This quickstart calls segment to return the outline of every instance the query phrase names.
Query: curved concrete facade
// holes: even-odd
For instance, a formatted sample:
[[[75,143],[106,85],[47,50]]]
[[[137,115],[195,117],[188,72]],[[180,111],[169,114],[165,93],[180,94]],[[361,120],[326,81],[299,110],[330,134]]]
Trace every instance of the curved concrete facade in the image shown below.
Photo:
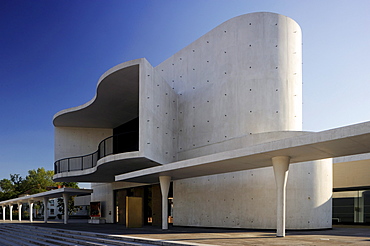
[[[174,181],[174,202],[175,206],[174,213],[174,225],[183,226],[224,227],[237,228],[276,229],[276,201],[275,180],[272,167],[258,169],[250,170]],[[331,158],[314,162],[308,162],[290,165],[287,189],[286,229],[318,229],[331,228],[332,205],[331,201],[332,191],[332,177]]]
[[[286,137],[286,133],[279,137],[273,131],[300,131],[302,127],[302,50],[301,29],[295,21],[285,16],[269,13],[254,13],[241,16],[228,20],[171,57],[156,68],[178,93],[179,132],[178,153],[180,160],[216,153],[221,149],[225,151]],[[174,224],[179,225],[254,228],[275,228],[276,200],[272,167],[235,173],[208,176],[186,180],[174,181],[174,199],[175,207]],[[287,229],[297,229],[331,228],[331,193],[332,189],[331,170],[331,159],[292,165],[287,190]],[[264,133],[262,138],[256,139],[255,133]]]
[[[113,132],[114,128],[134,118],[139,116],[139,150],[134,155],[146,164],[133,167],[139,170],[147,166],[164,165],[175,162],[243,148],[303,134],[302,129],[302,35],[299,25],[288,17],[272,13],[252,13],[233,18],[215,28],[156,67],[152,67],[144,58],[121,64],[106,72],[98,82],[97,94],[94,99],[84,105],[59,112],[54,118],[56,146],[55,151],[56,159],[86,154],[95,151],[99,142]],[[263,168],[173,181],[174,187],[174,225],[249,228],[276,228],[276,197],[273,167]],[[290,171],[287,190],[287,229],[318,229],[331,227],[332,164],[330,159],[289,165]],[[99,160],[97,168],[55,175],[56,180],[103,182],[114,179],[114,175],[131,171],[126,165],[131,160],[120,153]],[[103,202],[107,211],[114,211],[113,197],[114,183],[96,185],[91,199]],[[114,222],[112,213],[106,217],[107,222]],[[106,174],[109,179],[98,180]],[[87,145],[74,149],[73,145]]]
[[[240,16],[227,21],[209,32],[156,67],[159,72],[178,94],[179,142],[178,150],[180,154],[188,150],[246,135],[264,132],[281,131],[300,131],[302,127],[302,50],[301,29],[295,21],[285,16],[271,13],[254,13]],[[183,159],[187,158],[185,153]]]

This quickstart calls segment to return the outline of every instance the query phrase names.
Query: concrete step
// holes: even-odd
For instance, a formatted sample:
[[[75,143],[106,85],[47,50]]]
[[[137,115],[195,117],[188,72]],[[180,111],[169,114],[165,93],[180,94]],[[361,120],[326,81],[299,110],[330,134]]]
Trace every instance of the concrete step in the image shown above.
[[[81,245],[104,246],[122,245],[133,246],[145,246],[158,245],[163,245],[162,243],[158,244],[157,240],[155,244],[151,243],[148,243],[148,240],[138,239],[130,237],[125,237],[113,236],[105,234],[89,232],[76,231],[59,229],[40,227],[20,225],[18,224],[8,224],[5,226],[14,231],[27,231],[32,234],[45,238],[56,240],[63,240],[67,243],[75,243],[72,245]]]
[[[50,244],[44,242],[36,239],[35,238],[25,237],[24,236],[19,234],[19,232],[8,231],[8,230],[1,228],[0,231],[2,239],[5,240],[8,244],[12,245],[31,246],[39,245],[44,246],[50,246]]]
[[[44,246],[51,246],[51,244],[32,238],[26,238],[17,234],[6,231],[1,231],[1,236],[6,245],[26,246],[33,246],[37,245]]]
[[[9,246],[20,246],[18,245],[25,246],[30,246],[35,244],[31,244],[24,242],[20,241],[20,240],[15,239],[12,241],[11,239],[13,238],[9,238],[9,235],[2,234],[0,231],[0,245]]]
[[[42,238],[60,241],[64,242],[65,244],[72,245],[78,245],[97,246],[104,246],[108,244],[103,244],[92,241],[85,240],[83,239],[84,238],[80,239],[73,237],[68,236],[70,235],[65,235],[61,233],[55,233],[46,231],[34,230],[30,230],[29,233],[35,235],[36,235],[40,238]]]
[[[60,232],[56,232],[55,230],[42,230],[31,227],[20,227],[18,226],[16,227],[13,226],[9,228],[10,230],[19,231],[21,230],[28,234],[37,236],[39,238],[44,238],[41,240],[50,241],[49,239],[59,241],[69,245],[77,245],[98,246],[112,246],[115,244],[109,244],[109,242],[107,242],[101,243],[99,239],[93,238],[70,236],[69,234],[65,234]]]
[[[0,229],[3,235],[6,234],[9,241],[14,241],[18,240],[18,243],[24,242],[23,243],[18,245],[31,245],[50,246],[56,245],[61,246],[74,246],[78,245],[74,243],[69,243],[62,240],[58,240],[41,236],[38,235],[33,233],[26,228],[8,227],[1,227]]]
[[[127,236],[111,235],[101,233],[93,232],[79,231],[62,229],[46,228],[48,229],[70,235],[70,236],[75,235],[85,236],[94,238],[98,238],[106,240],[108,239],[112,240],[114,240],[110,242],[115,244],[113,245],[126,245],[131,246],[129,245],[136,246],[138,245],[141,246],[166,245],[178,245],[175,243],[171,244],[167,243],[165,243],[161,240],[149,239],[135,237],[131,236]],[[184,244],[182,243],[177,244],[183,246]],[[39,229],[43,229],[45,228],[39,227]]]

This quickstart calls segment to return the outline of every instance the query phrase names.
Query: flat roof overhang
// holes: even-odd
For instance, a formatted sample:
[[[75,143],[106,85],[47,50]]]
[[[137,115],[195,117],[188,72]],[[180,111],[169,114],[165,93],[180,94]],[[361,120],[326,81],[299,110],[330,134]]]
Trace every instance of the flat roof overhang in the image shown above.
[[[140,65],[146,60],[143,58],[141,59],[133,60],[118,65],[110,69],[101,76],[97,85],[96,94],[93,99],[83,105],[63,110],[54,115],[53,122],[54,126],[59,127],[78,127],[101,128],[113,128],[139,116],[139,75]]]
[[[144,183],[159,183],[158,176],[171,176],[171,180],[176,180],[231,172],[272,166],[272,157],[279,156],[290,156],[290,163],[296,163],[343,156],[366,153],[370,152],[370,122],[357,124],[314,133],[308,133],[298,136],[269,142],[251,146],[245,148],[209,155],[150,168],[118,175],[115,177],[115,181],[126,181]]]
[[[9,204],[25,203],[29,201],[42,201],[44,197],[48,198],[49,199],[54,198],[58,198],[63,196],[63,194],[67,194],[71,196],[80,195],[88,195],[92,193],[94,191],[91,189],[86,189],[66,188],[60,188],[58,189],[52,190],[35,194],[16,198],[0,202],[0,206],[11,205]]]

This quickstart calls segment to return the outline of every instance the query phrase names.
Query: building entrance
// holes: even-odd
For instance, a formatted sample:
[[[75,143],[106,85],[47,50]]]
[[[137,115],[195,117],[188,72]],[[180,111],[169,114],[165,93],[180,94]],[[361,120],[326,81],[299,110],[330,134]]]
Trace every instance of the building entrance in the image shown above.
[[[128,214],[129,212],[132,220],[132,216],[139,217],[142,225],[162,226],[162,209],[161,192],[159,184],[145,186],[137,187],[115,190],[114,194],[115,204],[115,223],[119,224],[123,224],[129,227],[129,219]],[[129,206],[136,206],[134,205],[127,204],[127,197],[137,197],[141,198],[142,202],[141,215],[134,215],[132,211]],[[169,212],[168,210],[169,217],[168,219],[169,223],[172,223],[173,199],[173,193],[172,182],[171,184],[168,199],[169,205],[168,203]]]

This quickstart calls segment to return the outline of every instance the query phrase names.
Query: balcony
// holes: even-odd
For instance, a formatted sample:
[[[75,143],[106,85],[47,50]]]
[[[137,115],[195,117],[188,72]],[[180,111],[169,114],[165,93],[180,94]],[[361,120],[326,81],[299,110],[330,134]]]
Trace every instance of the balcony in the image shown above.
[[[139,150],[139,144],[138,140],[139,132],[137,131],[132,131],[111,136],[103,140],[99,143],[98,148],[95,152],[86,155],[66,158],[58,160],[54,163],[54,173],[57,174],[68,172],[85,170],[90,169],[97,166],[98,160],[107,156],[122,153],[130,152]]]
[[[139,88],[143,89],[141,93],[146,93],[147,87],[152,84],[152,77],[142,75],[152,73],[152,66],[144,59],[137,59],[120,64],[110,69],[99,78],[95,96],[88,102],[82,105],[60,111],[54,115],[53,123],[56,130],[55,140],[61,144],[55,146],[55,152],[58,160],[54,164],[55,174],[53,180],[59,182],[115,182],[115,175],[160,165],[166,162],[154,155],[156,145],[150,146],[144,143],[148,138],[152,139],[152,136],[148,134],[149,128],[142,126],[139,136],[139,120],[134,127],[121,127],[132,120],[146,115],[151,105],[142,97],[140,97]],[[100,137],[96,133],[93,141],[88,136],[83,134],[81,129],[107,129],[113,129]],[[95,152],[77,157],[78,153],[88,153],[95,150],[95,145],[90,145],[88,141],[96,143],[106,136],[113,135],[100,142]],[[137,131],[133,141],[127,134],[132,131]],[[73,134],[74,130],[79,131],[81,138]],[[140,100],[144,104],[139,111]],[[59,159],[69,155],[74,157]],[[78,146],[75,150],[71,145]],[[77,141],[72,140],[76,137]],[[86,152],[82,151],[90,149]]]

